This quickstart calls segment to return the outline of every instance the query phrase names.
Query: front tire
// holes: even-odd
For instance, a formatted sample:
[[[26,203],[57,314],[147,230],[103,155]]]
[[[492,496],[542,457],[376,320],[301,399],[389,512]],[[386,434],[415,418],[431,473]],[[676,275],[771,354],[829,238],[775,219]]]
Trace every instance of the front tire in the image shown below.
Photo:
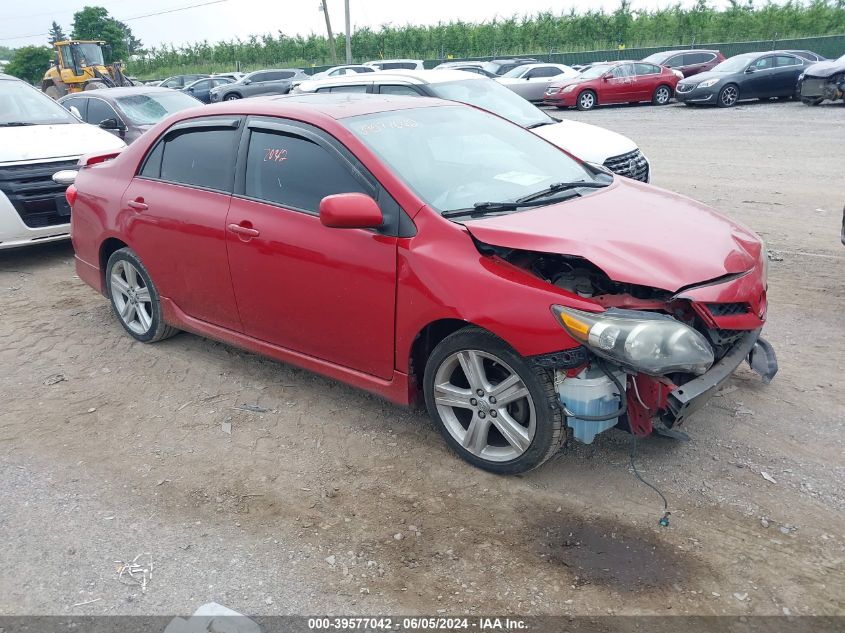
[[[577,101],[577,109],[583,111],[592,110],[596,105],[597,101],[596,94],[591,90],[586,90],[579,94]]]
[[[566,436],[551,373],[547,370],[530,366],[528,362],[503,341],[491,333],[476,327],[466,327],[447,337],[436,346],[426,363],[423,388],[427,410],[450,447],[471,464],[496,474],[519,474],[538,467],[559,450]]]
[[[241,98],[241,96],[237,94],[233,93],[229,94],[224,97],[224,101],[235,101]]]
[[[655,90],[652,97],[652,105],[666,105],[670,100],[672,96],[672,92],[668,85],[659,85]]]
[[[824,99],[816,97],[817,98],[804,97],[800,100],[806,105],[811,106],[817,106],[822,103]]]
[[[733,107],[739,99],[739,87],[735,84],[728,84],[721,89],[718,95],[717,104],[719,107],[726,108]]]
[[[170,337],[178,333],[177,329],[167,325],[163,319],[158,292],[149,274],[138,256],[130,248],[123,248],[114,252],[109,259],[106,268],[106,286],[114,312],[124,329],[138,341],[146,343],[156,342]]]

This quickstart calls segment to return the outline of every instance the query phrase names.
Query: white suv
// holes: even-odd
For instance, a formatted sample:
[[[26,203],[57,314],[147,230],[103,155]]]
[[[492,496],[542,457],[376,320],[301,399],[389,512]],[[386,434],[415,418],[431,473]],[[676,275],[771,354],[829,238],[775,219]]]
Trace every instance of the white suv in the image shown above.
[[[58,171],[75,168],[78,158],[83,154],[113,150],[125,147],[125,143],[114,135],[97,127],[82,122],[64,108],[36,89],[24,82],[8,75],[0,74],[0,249],[70,238],[70,208],[64,196],[65,186],[54,183],[51,176]]]
[[[325,92],[354,92],[435,97],[465,103],[498,115],[528,129],[581,160],[601,165],[620,175],[646,182],[650,180],[651,170],[647,159],[633,141],[624,136],[606,129],[579,122],[554,118],[494,80],[465,71],[444,69],[415,71],[399,70],[370,73],[318,80],[303,81],[294,92],[302,93]]]

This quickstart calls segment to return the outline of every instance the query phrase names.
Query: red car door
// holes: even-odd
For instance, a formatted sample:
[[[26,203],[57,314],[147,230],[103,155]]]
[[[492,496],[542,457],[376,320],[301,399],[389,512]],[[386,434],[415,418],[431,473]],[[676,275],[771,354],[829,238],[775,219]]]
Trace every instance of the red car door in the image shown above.
[[[129,243],[145,264],[163,296],[172,300],[182,311],[195,318],[234,330],[240,330],[241,326],[231,282],[226,247],[225,223],[230,204],[236,150],[241,120],[237,117],[209,117],[176,124],[150,150],[138,175],[130,183],[123,195],[121,207],[122,220]]]
[[[360,192],[377,197],[384,212],[387,205],[386,193],[381,191],[352,156],[326,135],[305,125],[260,119],[249,122],[249,139],[238,169],[239,179],[226,222],[229,261],[238,307],[246,335],[295,351],[384,378],[391,378],[394,370],[394,335],[397,238],[375,230],[328,228],[321,223],[318,212],[321,198],[335,193]],[[399,208],[391,207],[398,222]]]
[[[633,101],[650,101],[655,90],[661,82],[663,69],[659,66],[649,63],[642,62],[633,64],[635,72]]]
[[[603,78],[598,99],[600,103],[618,103],[627,102],[633,100],[633,70],[630,64],[622,64],[615,67]]]

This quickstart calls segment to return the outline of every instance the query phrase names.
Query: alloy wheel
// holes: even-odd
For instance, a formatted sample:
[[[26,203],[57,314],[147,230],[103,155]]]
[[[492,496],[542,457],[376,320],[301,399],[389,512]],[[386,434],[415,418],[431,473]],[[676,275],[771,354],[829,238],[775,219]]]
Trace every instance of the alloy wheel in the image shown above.
[[[113,299],[118,315],[127,328],[140,335],[146,334],[152,326],[153,316],[152,298],[150,292],[138,270],[129,262],[125,260],[118,260],[111,269],[110,282]]]
[[[738,91],[734,86],[730,85],[725,87],[722,91],[720,95],[720,99],[723,105],[727,107],[734,105],[738,97]]]
[[[670,98],[670,94],[668,88],[664,87],[660,87],[657,91],[656,96],[656,100],[658,105],[663,105],[667,103]]]
[[[588,92],[584,92],[579,98],[580,104],[583,109],[590,109],[594,106],[595,99],[592,93]]]
[[[461,446],[474,455],[488,461],[503,462],[518,458],[530,447],[535,434],[537,417],[534,402],[528,388],[520,376],[500,358],[488,352],[470,349],[456,352],[445,358],[437,369],[434,379],[434,403],[447,431]]]
[[[234,94],[229,94],[231,95],[227,95],[224,100],[227,101],[231,101],[238,100],[240,97]]]

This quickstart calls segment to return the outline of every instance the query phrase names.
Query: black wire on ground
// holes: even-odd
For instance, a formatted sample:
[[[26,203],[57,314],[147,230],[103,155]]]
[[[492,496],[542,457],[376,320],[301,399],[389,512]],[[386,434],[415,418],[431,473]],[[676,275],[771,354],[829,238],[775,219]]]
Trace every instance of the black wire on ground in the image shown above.
[[[635,464],[636,450],[636,434],[631,429],[632,445],[630,455],[630,464],[636,477],[639,481],[653,490],[659,495],[663,502],[663,508],[664,512],[659,522],[660,526],[667,527],[669,524],[669,517],[670,513],[667,500],[663,493],[654,485],[643,478],[638,471]]]

